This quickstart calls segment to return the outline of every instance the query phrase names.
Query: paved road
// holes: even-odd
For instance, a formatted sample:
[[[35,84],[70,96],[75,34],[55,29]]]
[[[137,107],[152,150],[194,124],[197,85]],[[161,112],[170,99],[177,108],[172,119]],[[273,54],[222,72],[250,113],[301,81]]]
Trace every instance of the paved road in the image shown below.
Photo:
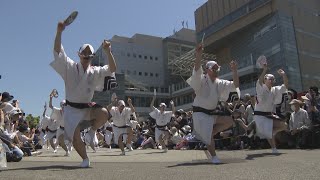
[[[280,150],[281,154],[277,155],[272,155],[270,150],[252,150],[230,151],[219,151],[218,154],[223,163],[219,165],[213,165],[207,162],[203,151],[184,150],[180,151],[170,151],[167,153],[162,153],[158,150],[137,150],[130,152],[125,156],[119,156],[120,152],[118,149],[108,150],[102,147],[97,153],[87,150],[91,161],[91,168],[83,169],[77,167],[81,160],[74,150],[70,157],[63,157],[63,153],[60,148],[57,154],[44,150],[42,154],[36,157],[27,157],[18,163],[8,163],[8,168],[0,170],[0,179],[54,179],[58,180],[71,179],[106,179],[110,180],[119,179],[127,180],[136,179],[138,180],[143,179],[149,180],[158,179],[170,179],[175,180],[194,179],[198,180],[209,179],[233,179],[270,179],[274,180],[283,179],[320,179],[320,150]]]

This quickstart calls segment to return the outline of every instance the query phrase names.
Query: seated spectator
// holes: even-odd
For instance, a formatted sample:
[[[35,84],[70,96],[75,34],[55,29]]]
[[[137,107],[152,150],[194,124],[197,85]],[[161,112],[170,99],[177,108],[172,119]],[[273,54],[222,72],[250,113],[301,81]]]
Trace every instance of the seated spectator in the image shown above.
[[[19,133],[17,135],[18,137],[18,141],[21,148],[24,153],[28,156],[32,156],[34,154],[40,154],[40,152],[34,152],[34,146],[32,142],[34,138],[35,132],[35,131],[33,128],[30,132],[30,127],[29,129],[26,125],[22,125],[17,129],[19,129]],[[32,153],[33,152],[35,153]]]
[[[175,112],[175,116],[174,120],[173,125],[174,126],[179,130],[186,125],[188,125],[188,122],[187,115],[183,109],[180,109]]]
[[[34,140],[33,138],[33,143],[35,150],[42,149],[42,145],[40,141],[40,132],[37,128],[35,131]]]
[[[302,104],[303,104],[300,100],[294,99],[289,103],[291,106],[291,108],[293,112],[290,117],[289,123],[289,127],[292,138],[294,141],[296,145],[296,147],[306,147],[307,145],[307,136],[310,135],[310,128],[311,122],[308,116],[308,115],[307,111],[301,108]]]
[[[173,127],[169,130],[171,137],[169,141],[169,144],[168,145],[169,149],[172,149],[183,140],[183,139],[180,134],[179,135],[177,128],[175,127]]]
[[[320,101],[319,92],[317,87],[310,87],[308,93],[307,92],[306,97],[310,100],[306,101],[306,106],[308,114],[309,112],[309,117],[313,125],[317,125],[320,124]]]
[[[2,140],[4,147],[6,150],[6,158],[8,162],[20,162],[23,157],[23,152],[18,146],[14,144],[11,138],[4,134],[2,130],[0,130],[0,139]]]
[[[151,135],[149,131],[145,131],[143,134],[143,139],[144,139],[141,144],[139,148],[137,149],[144,149],[151,148],[155,149],[157,148],[156,144],[154,140],[151,136]]]
[[[134,135],[133,140],[133,147],[134,149],[138,149],[141,145],[144,140],[144,136],[142,135],[141,131],[137,130]]]

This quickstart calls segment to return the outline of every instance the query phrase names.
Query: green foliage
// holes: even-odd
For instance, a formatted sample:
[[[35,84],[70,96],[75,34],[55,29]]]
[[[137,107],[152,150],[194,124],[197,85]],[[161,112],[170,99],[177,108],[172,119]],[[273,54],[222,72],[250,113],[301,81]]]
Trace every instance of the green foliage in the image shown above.
[[[28,123],[30,128],[33,129],[31,128],[36,128],[39,123],[40,119],[40,116],[34,117],[33,118],[32,114],[28,114],[25,119],[26,119],[26,120]]]

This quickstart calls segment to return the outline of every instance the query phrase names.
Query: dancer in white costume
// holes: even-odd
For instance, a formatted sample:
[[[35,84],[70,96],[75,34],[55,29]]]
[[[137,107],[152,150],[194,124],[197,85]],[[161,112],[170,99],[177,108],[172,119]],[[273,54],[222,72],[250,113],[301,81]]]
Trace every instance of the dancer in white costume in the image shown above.
[[[207,145],[207,148],[212,157],[211,158],[212,163],[216,164],[221,162],[216,155],[215,148],[214,135],[232,126],[232,120],[231,116],[227,115],[222,115],[215,112],[216,106],[217,108],[218,101],[223,101],[225,102],[228,98],[230,92],[235,92],[239,85],[239,79],[237,71],[237,64],[233,61],[231,61],[230,66],[232,73],[233,77],[233,81],[224,80],[218,78],[218,74],[220,70],[220,66],[214,61],[209,61],[206,63],[205,70],[205,75],[201,66],[201,62],[203,50],[203,44],[198,44],[196,51],[196,58],[194,67],[192,75],[186,82],[194,89],[196,96],[193,103],[193,117],[194,133],[201,141]]]
[[[110,113],[106,109],[91,102],[95,91],[105,90],[104,81],[107,76],[112,77],[116,70],[116,66],[114,58],[111,51],[111,43],[105,40],[102,42],[102,48],[108,60],[109,65],[106,65],[102,67],[98,66],[91,66],[91,62],[94,56],[94,48],[89,44],[84,44],[79,50],[78,55],[80,59],[80,63],[77,63],[68,57],[61,44],[61,36],[66,26],[65,22],[59,22],[57,26],[57,31],[54,44],[54,61],[50,64],[57,73],[61,76],[65,83],[66,107],[64,108],[65,134],[66,139],[73,142],[73,146],[84,161],[80,165],[80,167],[90,167],[90,162],[86,152],[85,144],[81,141],[80,130],[85,129],[91,126],[89,133],[93,140],[97,129],[103,125],[110,117]]]
[[[52,104],[52,100],[53,96],[52,94],[50,95],[49,108],[52,109],[51,118],[52,119],[56,120],[58,128],[57,127],[56,138],[56,146],[60,145],[66,152],[65,156],[70,156],[70,151],[71,147],[68,148],[67,145],[69,145],[68,140],[66,144],[64,138],[64,126],[63,111],[65,104],[66,103],[64,99],[61,103],[60,101],[60,108],[54,107]]]
[[[53,119],[50,117],[46,117],[47,119],[48,125],[47,123],[46,134],[47,134],[46,137],[47,141],[49,141],[52,148],[53,148],[53,152],[56,153],[57,151],[57,146],[55,142],[56,135],[58,127],[58,122],[54,119]]]
[[[113,136],[113,132],[112,127],[113,125],[109,122],[107,122],[104,126],[104,138],[105,142],[109,147],[110,150],[111,148],[111,143]]]
[[[125,155],[124,146],[122,138],[123,134],[128,134],[128,137],[126,141],[128,147],[130,151],[132,151],[131,142],[133,135],[133,131],[131,127],[129,125],[130,115],[135,112],[135,110],[132,104],[132,101],[129,97],[127,102],[129,106],[130,107],[125,107],[125,103],[123,100],[119,100],[117,105],[116,107],[114,106],[110,109],[110,113],[112,116],[113,123],[114,143],[119,145],[119,149],[120,148],[122,152],[120,155]]]
[[[46,116],[46,113],[47,107],[48,106],[44,105],[44,109],[40,123],[40,135],[41,145],[44,146],[47,140],[47,136],[46,138],[47,134],[46,129],[47,129],[50,118],[51,117]]]
[[[160,109],[155,108],[154,106],[154,102],[156,98],[155,95],[150,105],[150,107],[152,110],[153,111],[149,113],[150,116],[156,120],[155,137],[156,142],[161,144],[164,153],[168,151],[166,144],[170,136],[169,130],[167,126],[170,121],[172,116],[175,112],[175,108],[174,103],[172,100],[170,102],[172,110],[173,111],[165,111],[166,107],[167,107],[165,103],[160,103],[159,108]]]
[[[283,93],[286,93],[288,86],[288,79],[284,71],[281,69],[278,70],[278,74],[283,78],[283,84],[279,86],[274,86],[275,80],[274,75],[270,74],[266,74],[268,69],[267,64],[263,64],[263,71],[258,80],[256,84],[257,100],[255,107],[254,115],[254,119],[256,126],[256,134],[261,138],[267,139],[272,149],[272,153],[278,153],[275,143],[274,136],[279,132],[287,129],[287,125],[284,121],[280,121],[278,116],[272,115],[275,109],[275,105],[281,103]]]

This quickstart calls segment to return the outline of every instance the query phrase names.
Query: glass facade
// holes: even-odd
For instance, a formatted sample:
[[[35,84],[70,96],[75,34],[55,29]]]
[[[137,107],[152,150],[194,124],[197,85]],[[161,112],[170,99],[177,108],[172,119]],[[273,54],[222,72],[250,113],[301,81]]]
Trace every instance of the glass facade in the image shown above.
[[[269,70],[268,73],[274,74],[277,79],[277,84],[283,83],[282,78],[278,75],[277,70],[281,68],[285,70],[289,79],[289,88],[292,88],[298,91],[302,90],[299,62],[292,18],[278,12],[276,12],[261,19],[241,30],[232,35],[232,38],[228,38],[228,49],[230,49],[230,56],[237,61],[239,71],[246,69],[247,71],[242,72],[240,78],[240,88],[243,90],[253,88],[261,72],[261,70],[256,67],[256,61],[259,56],[263,55],[267,57]],[[221,68],[220,75],[230,74],[227,79],[231,79],[229,64],[222,64]],[[225,17],[231,16],[233,14],[227,16]]]

